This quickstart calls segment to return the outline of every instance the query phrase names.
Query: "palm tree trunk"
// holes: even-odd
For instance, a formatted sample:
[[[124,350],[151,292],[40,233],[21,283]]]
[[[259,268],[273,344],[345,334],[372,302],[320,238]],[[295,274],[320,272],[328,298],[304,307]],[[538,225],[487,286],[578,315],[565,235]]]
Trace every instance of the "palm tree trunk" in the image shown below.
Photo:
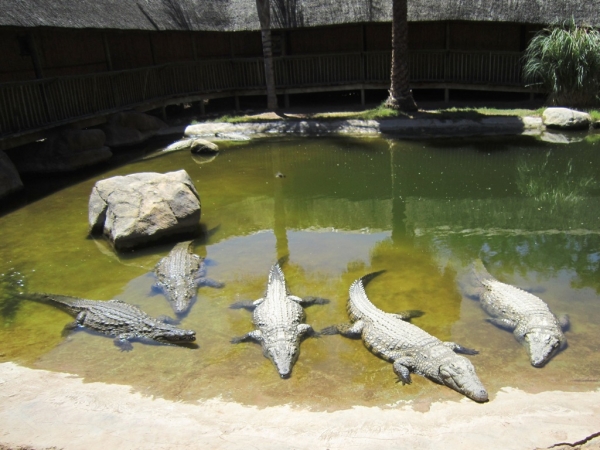
[[[275,82],[272,49],[272,45],[270,25],[270,0],[256,0],[257,9],[261,28],[261,33],[263,49],[265,76],[267,95],[267,108],[272,111],[277,110],[278,106],[275,88]]]
[[[392,50],[391,73],[391,84],[389,92],[389,96],[384,105],[397,110],[408,111],[416,111],[418,108],[413,98],[409,83],[408,56],[408,39],[407,0],[393,0],[392,9]]]

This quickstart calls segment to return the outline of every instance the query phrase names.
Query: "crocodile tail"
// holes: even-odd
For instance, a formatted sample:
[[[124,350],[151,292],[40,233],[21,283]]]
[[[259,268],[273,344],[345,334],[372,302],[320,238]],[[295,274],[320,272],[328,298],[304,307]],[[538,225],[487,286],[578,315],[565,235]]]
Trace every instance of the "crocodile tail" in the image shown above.
[[[78,309],[75,305],[76,300],[84,300],[77,297],[66,296],[46,293],[24,293],[23,298],[33,301],[41,303],[48,304],[55,306],[70,314],[77,314]]]
[[[289,255],[284,255],[278,259],[277,264],[280,268],[282,266],[289,261]]]
[[[46,293],[24,293],[23,296],[26,299],[42,303],[51,304],[63,305],[67,307],[72,306],[73,302],[81,299],[77,297],[66,296]]]
[[[364,287],[373,279],[379,275],[385,272],[387,270],[381,270],[379,271],[370,273],[360,278],[359,281],[362,282],[362,286]]]
[[[481,259],[477,259],[472,263],[470,272],[472,277],[473,281],[480,283],[480,284],[486,281],[496,280],[487,270],[484,264]]]
[[[269,275],[266,295],[269,296],[278,297],[282,295],[287,295],[287,288],[284,275],[280,267],[279,263],[275,263],[271,268]]]
[[[372,311],[375,307],[371,302],[365,292],[365,285],[369,283],[374,278],[384,272],[386,271],[381,269],[381,271],[370,273],[354,281],[350,287],[349,291],[348,312],[352,319],[352,320],[356,320],[362,317],[370,311]]]

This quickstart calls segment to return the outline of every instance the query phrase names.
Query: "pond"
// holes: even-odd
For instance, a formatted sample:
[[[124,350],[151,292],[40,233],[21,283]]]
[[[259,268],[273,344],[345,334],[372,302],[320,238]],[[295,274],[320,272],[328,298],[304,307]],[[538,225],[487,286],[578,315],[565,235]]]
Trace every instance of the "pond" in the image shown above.
[[[438,400],[461,400],[462,395],[415,375],[411,385],[398,384],[390,364],[372,355],[360,341],[334,336],[305,339],[291,377],[283,381],[255,343],[230,344],[230,339],[252,330],[251,313],[227,308],[232,302],[262,297],[270,266],[281,257],[289,256],[283,268],[291,293],[300,296],[316,295],[330,299],[331,304],[306,307],[306,321],[318,330],[333,324],[347,322],[346,301],[351,282],[372,271],[387,270],[366,288],[370,299],[388,313],[417,308],[426,313],[412,322],[441,339],[454,341],[481,353],[470,357],[492,400],[501,387],[512,386],[532,393],[549,390],[583,391],[599,389],[600,251],[600,152],[593,141],[560,146],[526,138],[448,139],[428,141],[334,138],[291,138],[260,140],[227,146],[215,159],[194,157],[187,151],[151,155],[75,183],[0,217],[1,241],[0,362],[13,361],[30,367],[77,374],[89,382],[98,381],[129,385],[145,395],[190,402],[214,397],[257,406],[292,404],[318,410],[344,409],[356,405],[385,407],[407,401],[425,405]],[[132,352],[120,352],[110,338],[79,331],[63,336],[62,328],[73,319],[56,308],[19,299],[11,280],[20,278],[28,291],[56,293],[100,300],[116,298],[138,305],[153,316],[173,314],[164,296],[152,294],[153,267],[173,246],[165,244],[116,255],[103,239],[88,237],[87,204],[93,184],[101,178],[145,171],[168,172],[183,168],[190,174],[201,197],[204,235],[195,240],[195,252],[208,260],[208,276],[225,283],[224,289],[199,288],[197,299],[180,326],[197,331],[198,349],[136,343]],[[531,290],[543,299],[557,315],[569,313],[572,327],[566,334],[569,346],[541,369],[532,368],[525,351],[510,334],[487,323],[478,302],[463,295],[460,286],[472,261],[483,258],[490,272],[501,281]]]

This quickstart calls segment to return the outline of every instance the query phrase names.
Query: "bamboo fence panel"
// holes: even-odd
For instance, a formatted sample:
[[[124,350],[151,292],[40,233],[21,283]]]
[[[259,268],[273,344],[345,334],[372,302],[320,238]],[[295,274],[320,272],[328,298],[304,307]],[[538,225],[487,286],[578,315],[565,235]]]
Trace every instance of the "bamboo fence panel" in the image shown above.
[[[241,58],[229,60],[220,59],[168,64],[137,69],[0,84],[0,137],[98,114],[114,112],[146,102],[195,94],[228,93],[234,95],[236,91],[265,89],[264,63],[262,58]],[[390,74],[391,51],[290,56],[274,58],[275,81],[278,88],[340,86],[361,83],[388,83]],[[412,82],[489,84],[511,86],[523,86],[521,54],[508,52],[424,51],[414,51],[409,54],[409,68]]]

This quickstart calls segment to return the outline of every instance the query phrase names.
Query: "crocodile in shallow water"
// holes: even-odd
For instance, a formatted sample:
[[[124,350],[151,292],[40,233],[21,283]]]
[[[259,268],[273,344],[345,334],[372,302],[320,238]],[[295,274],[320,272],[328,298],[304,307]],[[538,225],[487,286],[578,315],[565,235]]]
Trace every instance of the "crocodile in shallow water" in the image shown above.
[[[301,337],[308,335],[318,336],[311,326],[303,322],[305,316],[303,306],[314,304],[324,304],[330,301],[317,297],[308,297],[302,298],[292,295],[288,291],[283,273],[278,263],[271,266],[266,293],[263,297],[253,302],[245,301],[234,303],[230,307],[234,309],[245,308],[253,311],[253,322],[257,329],[239,337],[233,338],[231,342],[236,343],[248,340],[253,340],[261,344],[264,356],[272,361],[281,377],[286,379],[290,376],[292,367],[298,356]]]
[[[177,244],[166,257],[162,258],[157,264],[154,269],[157,279],[154,289],[158,290],[163,292],[169,301],[175,313],[179,315],[184,314],[188,310],[199,286],[208,286],[216,288],[222,288],[224,284],[206,277],[206,268],[204,259],[192,252],[192,241],[185,241]]]
[[[567,341],[562,331],[569,327],[569,320],[566,314],[559,319],[552,313],[546,303],[537,296],[516,287],[500,282],[489,273],[480,259],[473,264],[471,271],[471,293],[479,298],[481,306],[491,317],[488,321],[499,327],[512,331],[517,341],[525,346],[528,352],[531,364],[535,367],[541,367],[553,357],[560,349],[566,347]]]
[[[361,338],[368,349],[376,355],[393,363],[393,369],[403,383],[407,384],[411,382],[410,371],[447,386],[478,402],[488,401],[488,393],[477,376],[472,363],[466,358],[455,353],[474,354],[478,352],[463,347],[453,342],[443,342],[406,320],[423,314],[418,311],[408,311],[395,314],[387,313],[374,306],[366,295],[364,285],[384,271],[380,271],[363,276],[352,284],[349,291],[350,296],[347,307],[352,323],[330,326],[321,331],[322,334],[341,334],[346,337]]]
[[[41,294],[24,294],[25,298],[57,306],[76,318],[76,320],[64,328],[68,330],[83,327],[107,335],[115,337],[114,343],[124,351],[133,350],[130,340],[153,341],[168,344],[174,344],[189,343],[195,341],[195,331],[178,328],[166,322],[168,318],[153,318],[137,307],[119,300],[99,301],[83,299],[69,296],[40,293]]]

